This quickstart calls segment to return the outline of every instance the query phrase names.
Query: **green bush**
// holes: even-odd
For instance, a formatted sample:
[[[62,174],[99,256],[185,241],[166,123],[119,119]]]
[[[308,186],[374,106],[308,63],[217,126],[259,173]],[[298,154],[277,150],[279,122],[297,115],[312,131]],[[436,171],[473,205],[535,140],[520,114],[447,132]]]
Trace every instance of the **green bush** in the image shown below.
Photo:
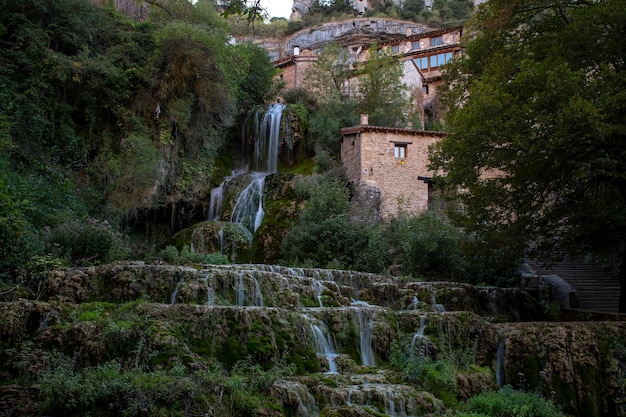
[[[441,279],[465,279],[466,260],[460,246],[464,238],[459,230],[448,224],[440,217],[426,213],[417,216],[401,215],[394,219],[392,224],[394,240],[397,244],[400,261],[406,273],[418,276]]]
[[[168,245],[167,247],[160,252],[160,256],[163,261],[172,264],[178,264],[179,260],[179,254],[178,250],[175,246],[171,245]]]
[[[349,218],[350,203],[349,198],[349,189],[342,180],[334,177],[321,177],[302,182],[296,186],[296,194],[303,196],[310,196],[301,212],[298,222],[293,226],[282,242],[282,253],[285,259],[289,259],[300,265],[304,263],[317,267],[338,266],[345,268],[354,268],[358,256],[367,244],[368,237],[364,229],[355,225]]]
[[[169,245],[160,252],[160,256],[163,261],[168,263],[181,265],[197,263],[198,264],[206,264],[223,265],[229,263],[228,257],[220,252],[206,254],[192,251],[188,245],[184,246],[180,253],[175,246]]]
[[[29,257],[38,251],[36,247],[37,235],[34,230],[27,217],[27,213],[31,210],[28,201],[16,201],[12,195],[10,187],[6,187],[0,178],[0,271],[7,271],[16,268],[20,268]]]
[[[470,398],[464,406],[460,410],[449,415],[449,417],[472,417],[476,416],[495,417],[558,417],[562,415],[556,406],[535,393],[528,393],[514,390],[510,387],[506,387],[497,392],[484,392],[475,397]]]
[[[91,218],[67,221],[53,230],[48,239],[48,245],[54,252],[58,252],[69,259],[73,263],[79,265],[91,265],[126,259],[130,252],[129,240],[127,236],[117,231],[106,221],[101,221]]]

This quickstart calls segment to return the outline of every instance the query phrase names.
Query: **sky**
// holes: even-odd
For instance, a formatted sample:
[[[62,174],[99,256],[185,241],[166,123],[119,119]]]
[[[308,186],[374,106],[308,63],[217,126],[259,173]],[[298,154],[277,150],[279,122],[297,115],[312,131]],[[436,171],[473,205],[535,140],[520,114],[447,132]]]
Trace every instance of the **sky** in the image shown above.
[[[291,13],[291,9],[293,5],[293,0],[261,0],[261,6],[265,8],[268,12],[270,17],[283,17],[289,20]]]

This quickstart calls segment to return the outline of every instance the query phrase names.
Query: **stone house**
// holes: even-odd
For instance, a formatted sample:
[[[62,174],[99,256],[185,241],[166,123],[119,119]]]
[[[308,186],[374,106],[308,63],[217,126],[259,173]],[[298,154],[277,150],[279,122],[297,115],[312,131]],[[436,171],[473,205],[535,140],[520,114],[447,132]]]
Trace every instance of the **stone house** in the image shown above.
[[[306,85],[306,70],[316,59],[317,54],[325,44],[335,41],[340,42],[346,49],[347,61],[351,69],[355,69],[360,63],[369,60],[373,53],[389,53],[401,62],[403,73],[402,82],[408,87],[407,92],[412,98],[416,109],[421,116],[422,128],[427,128],[440,120],[437,102],[437,91],[442,82],[442,70],[445,64],[462,55],[461,44],[462,26],[433,30],[423,25],[412,24],[407,26],[403,22],[393,21],[380,22],[367,19],[355,19],[350,22],[335,23],[325,29],[340,36],[331,37],[319,36],[314,32],[305,37],[295,36],[285,44],[293,47],[292,52],[273,61],[275,68],[280,69],[280,78],[284,82],[286,90]],[[378,37],[364,36],[369,30],[378,33]],[[377,51],[371,51],[371,44],[377,44]],[[303,44],[297,46],[296,41]]]
[[[435,209],[438,200],[436,191],[431,180],[433,174],[428,168],[428,147],[443,137],[445,133],[418,130],[372,126],[367,124],[367,116],[362,116],[361,125],[342,129],[341,160],[349,181],[359,188],[365,188],[377,190],[380,197],[380,218],[387,219],[394,216],[400,212],[417,213]]]

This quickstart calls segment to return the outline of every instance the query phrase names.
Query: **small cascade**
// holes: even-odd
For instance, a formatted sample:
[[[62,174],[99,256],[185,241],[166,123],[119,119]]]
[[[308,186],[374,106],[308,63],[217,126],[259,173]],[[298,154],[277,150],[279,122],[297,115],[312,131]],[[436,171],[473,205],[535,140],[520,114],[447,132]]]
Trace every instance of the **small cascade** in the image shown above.
[[[263,219],[265,213],[263,208],[262,199],[266,173],[250,173],[252,179],[248,186],[240,193],[235,202],[230,222],[239,224],[248,231],[251,240],[254,233],[260,225]]]
[[[417,310],[418,308],[419,301],[417,297],[415,295],[407,308],[407,310]]]
[[[224,232],[223,228],[219,230],[218,235],[218,243],[220,251],[220,253],[224,253]]]
[[[257,306],[262,306],[264,305],[264,301],[260,285],[256,277],[252,277],[255,287],[255,296],[254,298],[256,307]]]
[[[490,311],[494,314],[497,315],[499,314],[496,297],[497,297],[497,288],[492,288],[488,290],[487,295],[487,306]]]
[[[208,215],[208,220],[219,220],[220,218],[221,210],[223,201],[223,197],[224,187],[223,189],[224,182],[218,187],[214,188],[211,192],[210,199]]]
[[[411,342],[410,349],[410,356],[412,360],[415,353],[415,346],[418,341],[420,349],[423,345],[425,347],[424,351],[420,351],[420,356],[424,356],[428,355],[428,346],[423,343],[427,337],[423,334],[426,326],[426,315],[422,315],[420,318],[420,326],[418,330],[413,337]]]
[[[255,144],[254,155],[254,165],[253,169],[258,172],[273,173],[277,172],[280,131],[282,115],[285,108],[284,104],[276,103],[271,105],[264,113],[262,118],[259,118],[260,110],[255,113],[254,130]]]
[[[496,377],[496,381],[499,388],[503,388],[506,382],[505,379],[505,370],[504,365],[505,349],[503,340],[499,340],[496,357],[496,372],[495,370]]]
[[[244,279],[243,274],[237,274],[235,277],[236,282],[235,285],[236,291],[235,289],[236,297],[236,305],[239,306],[244,306],[245,304],[245,294]]]
[[[367,308],[359,307],[355,309],[358,319],[360,339],[359,340],[359,344],[361,355],[362,365],[367,366],[376,366],[376,361],[372,346],[373,332],[373,321]],[[362,302],[353,302],[352,305],[358,304],[363,306]]]
[[[181,281],[178,281],[176,284],[174,291],[171,293],[170,298],[170,303],[168,304],[172,305],[176,303],[177,294],[180,286],[181,285]]]
[[[306,396],[306,400],[303,400],[301,396],[296,393],[296,397],[298,402],[298,407],[297,416],[302,417],[315,417],[319,416],[319,412],[314,398],[312,394],[307,391]]]
[[[385,413],[391,417],[407,417],[405,409],[404,403],[401,398],[396,399],[393,390],[389,389],[385,394]],[[398,403],[396,406],[396,402]]]
[[[39,330],[42,330],[47,329],[50,323],[50,317],[54,316],[58,322],[59,318],[59,313],[58,311],[53,309],[53,310],[47,312],[39,327]]]
[[[323,307],[322,293],[325,288],[321,282],[317,280],[314,279],[312,283],[314,289],[319,303],[319,307]]]
[[[214,289],[215,285],[215,278],[214,274],[211,274],[209,280],[209,273],[202,278],[202,280],[205,284],[207,291],[207,296],[206,305],[215,305],[215,298],[216,294]]]
[[[226,177],[222,183],[211,191],[208,215],[207,219],[210,221],[216,221],[220,220],[223,202],[224,194],[224,186],[234,178],[238,177],[245,172],[241,170],[237,170],[233,171],[231,175]]]
[[[446,311],[445,306],[442,304],[437,303],[436,299],[434,295],[432,295],[432,307],[434,312],[440,314]]]
[[[237,306],[264,306],[264,299],[262,294],[261,287],[256,277],[246,273],[245,271],[240,271],[234,275],[234,281],[233,286],[235,294],[235,301]],[[248,291],[246,291],[246,282],[249,282]]]
[[[327,360],[329,369],[327,373],[332,374],[337,373],[337,367],[335,360],[338,355],[332,343],[330,336],[327,338],[323,330],[318,326],[312,323],[310,326],[312,332],[313,338],[313,342],[315,352],[320,355],[324,355]]]

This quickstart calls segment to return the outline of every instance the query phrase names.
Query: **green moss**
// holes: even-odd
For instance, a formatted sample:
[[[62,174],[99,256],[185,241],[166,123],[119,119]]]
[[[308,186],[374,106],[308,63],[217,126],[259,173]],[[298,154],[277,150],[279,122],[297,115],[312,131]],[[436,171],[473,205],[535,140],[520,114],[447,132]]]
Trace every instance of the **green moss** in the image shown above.
[[[294,166],[289,172],[296,174],[305,175],[312,175],[314,172],[316,164],[315,158],[309,158]]]
[[[360,337],[359,332],[356,326],[352,321],[348,321],[344,326],[341,332],[337,333],[335,337],[336,346],[339,353],[347,354],[358,363],[360,363],[361,359],[359,344]]]
[[[226,342],[222,348],[221,352],[218,353],[218,358],[226,367],[228,369],[232,368],[236,363],[244,359],[246,355],[242,345],[237,337],[238,336],[231,336]]]
[[[583,366],[578,369],[578,374],[582,381],[582,385],[584,386],[583,395],[583,399],[580,405],[579,415],[582,415],[590,417],[598,417],[600,414],[600,408],[599,399],[601,395],[599,384],[601,377],[598,370],[590,367]]]
[[[268,336],[263,336],[259,338],[255,337],[248,340],[246,348],[248,355],[251,355],[255,358],[261,360],[267,359],[273,352],[272,339]]]
[[[524,371],[525,381],[528,386],[531,390],[540,389],[539,372],[540,368],[538,359],[536,355],[531,354],[527,354],[524,358]]]
[[[104,302],[92,302],[90,303],[85,303],[80,305],[80,309],[81,311],[78,316],[78,320],[83,321],[93,321],[104,320],[108,314],[108,312],[115,308],[115,304]]]
[[[578,415],[576,408],[576,393],[573,386],[566,381],[562,379],[559,375],[555,375],[553,379],[553,389],[555,393],[555,402],[563,407],[562,412],[573,415]]]
[[[212,357],[215,353],[215,349],[214,342],[212,338],[191,338],[189,342],[189,346],[191,351],[206,358]]]

